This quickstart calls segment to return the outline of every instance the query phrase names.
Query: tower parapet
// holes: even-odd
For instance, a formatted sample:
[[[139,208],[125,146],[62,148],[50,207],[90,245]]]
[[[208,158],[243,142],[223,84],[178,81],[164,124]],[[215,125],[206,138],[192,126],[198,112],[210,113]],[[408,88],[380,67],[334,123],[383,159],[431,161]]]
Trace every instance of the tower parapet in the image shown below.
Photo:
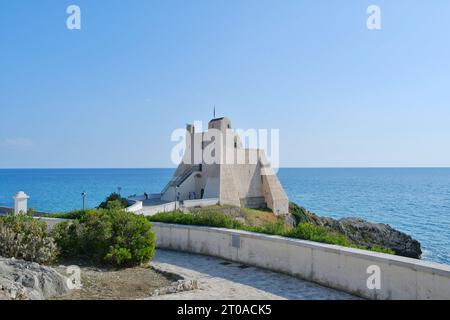
[[[220,118],[216,118],[209,121],[208,125],[208,129],[216,129],[221,131],[224,132],[228,129],[231,129],[231,120],[226,117],[222,117]]]

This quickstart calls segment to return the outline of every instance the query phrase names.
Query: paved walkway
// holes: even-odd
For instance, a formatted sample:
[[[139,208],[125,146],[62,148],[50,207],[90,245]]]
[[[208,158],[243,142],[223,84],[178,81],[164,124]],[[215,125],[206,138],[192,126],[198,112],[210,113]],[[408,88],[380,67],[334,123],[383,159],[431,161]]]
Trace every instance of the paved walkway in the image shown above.
[[[269,299],[315,300],[338,299],[358,299],[348,294],[295,278],[290,276],[240,264],[216,258],[179,252],[158,249],[153,264],[158,269],[178,274],[187,279],[197,279],[200,290],[183,292],[154,297],[149,299],[169,299],[191,300],[202,299],[223,300],[242,299],[246,300]]]

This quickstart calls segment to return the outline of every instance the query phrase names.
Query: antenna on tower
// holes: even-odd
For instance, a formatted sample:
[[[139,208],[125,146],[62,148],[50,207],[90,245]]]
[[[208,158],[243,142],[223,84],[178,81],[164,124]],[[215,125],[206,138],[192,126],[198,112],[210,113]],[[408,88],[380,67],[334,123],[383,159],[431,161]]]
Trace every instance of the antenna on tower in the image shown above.
[[[216,118],[216,107],[214,104],[213,114],[213,118]]]

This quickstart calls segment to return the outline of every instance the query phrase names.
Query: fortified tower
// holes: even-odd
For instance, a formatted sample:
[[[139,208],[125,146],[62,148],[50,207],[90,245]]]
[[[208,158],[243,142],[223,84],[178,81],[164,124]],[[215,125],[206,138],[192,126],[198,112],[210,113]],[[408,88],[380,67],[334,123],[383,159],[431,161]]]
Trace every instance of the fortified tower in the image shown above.
[[[230,119],[224,117],[212,119],[208,124],[208,130],[204,132],[195,132],[195,127],[191,124],[186,125],[186,150],[182,160],[171,180],[162,191],[162,200],[172,201],[176,199],[180,201],[198,199],[218,199],[219,204],[223,205],[227,204],[241,207],[256,208],[268,208],[277,214],[288,214],[289,200],[276,175],[267,160],[264,150],[256,149],[245,149],[238,134],[232,128]]]

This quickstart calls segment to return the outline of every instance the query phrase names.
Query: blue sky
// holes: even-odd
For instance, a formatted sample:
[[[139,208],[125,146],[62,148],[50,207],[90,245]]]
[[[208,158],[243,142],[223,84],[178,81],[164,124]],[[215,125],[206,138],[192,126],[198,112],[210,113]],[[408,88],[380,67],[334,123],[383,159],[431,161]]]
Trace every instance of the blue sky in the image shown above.
[[[174,144],[170,139],[171,131],[195,120],[207,121],[211,118],[213,105],[217,105],[217,114],[229,116],[237,128],[280,128],[280,166],[304,167],[450,166],[450,2],[446,0],[423,1],[305,0],[193,0],[189,1],[161,0],[106,1],[94,0],[23,0],[0,2],[0,168],[117,167],[171,167],[170,152]],[[373,3],[382,9],[382,31],[369,31],[366,27],[366,8]],[[82,29],[71,31],[66,28],[66,7],[71,4],[80,5],[82,12]]]

